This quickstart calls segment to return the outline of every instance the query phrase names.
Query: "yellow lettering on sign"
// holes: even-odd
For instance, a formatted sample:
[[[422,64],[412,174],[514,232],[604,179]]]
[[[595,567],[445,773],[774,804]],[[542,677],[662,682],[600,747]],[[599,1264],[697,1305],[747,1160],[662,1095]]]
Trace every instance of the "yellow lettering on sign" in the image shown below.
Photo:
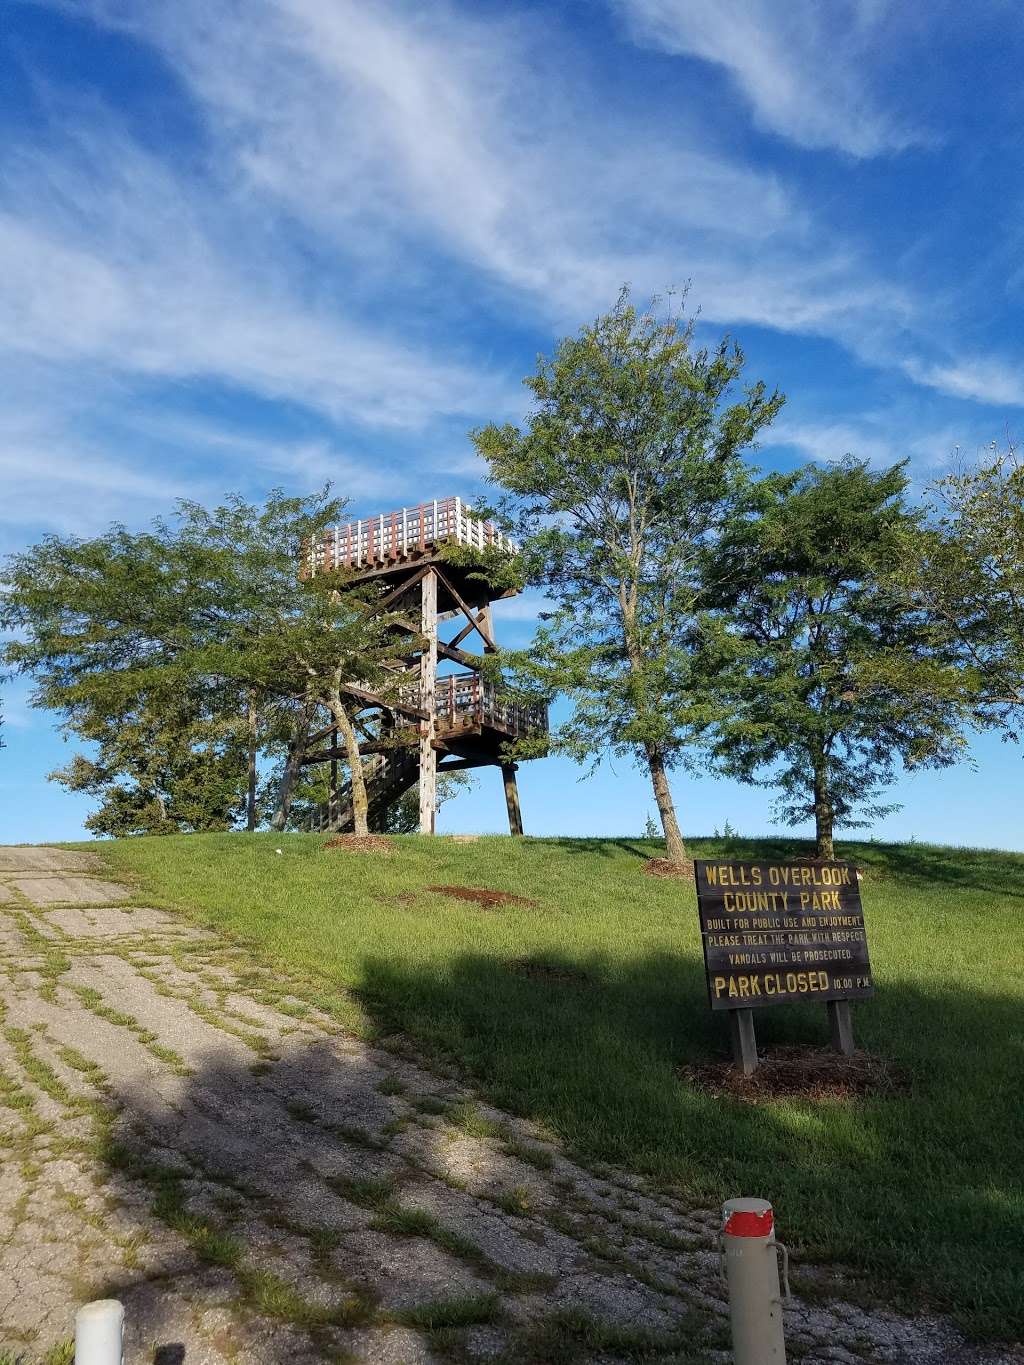
[[[718,885],[718,869],[712,865],[705,868],[705,875],[710,885]]]
[[[727,979],[722,976],[716,976],[714,979],[713,986],[716,997],[720,997],[727,984]]]

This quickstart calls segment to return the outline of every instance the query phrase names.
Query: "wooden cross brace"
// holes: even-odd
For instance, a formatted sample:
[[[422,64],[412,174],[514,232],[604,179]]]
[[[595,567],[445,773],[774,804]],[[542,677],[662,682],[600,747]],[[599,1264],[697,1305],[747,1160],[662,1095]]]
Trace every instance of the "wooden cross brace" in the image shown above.
[[[448,644],[448,649],[455,649],[474,630],[480,635],[487,651],[496,651],[497,647],[489,628],[484,620],[484,609],[477,613],[468,605],[445,574],[435,566],[435,571],[440,582],[448,592],[468,622]]]

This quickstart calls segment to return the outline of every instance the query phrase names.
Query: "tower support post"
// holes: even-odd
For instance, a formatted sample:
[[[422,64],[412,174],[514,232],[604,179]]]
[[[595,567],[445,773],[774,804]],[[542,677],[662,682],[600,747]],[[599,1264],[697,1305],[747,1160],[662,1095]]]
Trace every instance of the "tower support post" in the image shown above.
[[[420,658],[420,706],[426,713],[428,719],[420,721],[419,766],[419,828],[421,834],[434,834],[436,817],[436,786],[437,752],[434,746],[436,735],[436,683],[438,651],[437,610],[437,576],[432,568],[425,573],[421,582],[421,632],[424,638],[424,645]]]
[[[521,814],[516,774],[516,765],[512,763],[506,763],[501,765],[508,816],[510,833],[514,836],[522,836],[524,832]]]
[[[328,828],[332,831],[337,829],[339,816],[338,801],[339,792],[338,781],[338,763],[337,759],[338,743],[338,731],[335,727],[330,734],[331,755],[329,781],[328,812]]]

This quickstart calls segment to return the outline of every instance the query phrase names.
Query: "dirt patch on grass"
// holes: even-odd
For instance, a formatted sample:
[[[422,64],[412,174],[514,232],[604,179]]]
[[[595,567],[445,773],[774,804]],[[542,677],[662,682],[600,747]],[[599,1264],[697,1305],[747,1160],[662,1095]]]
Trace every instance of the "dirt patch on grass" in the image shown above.
[[[538,901],[509,893],[481,888],[446,885],[430,885],[426,889],[432,892],[475,903],[488,908],[509,905],[516,905],[532,907],[538,905]]]
[[[728,1062],[679,1067],[677,1074],[684,1080],[709,1094],[741,1098],[756,1103],[783,1097],[817,1099],[851,1099],[861,1096],[902,1094],[910,1090],[909,1074],[886,1059],[859,1051],[849,1058],[827,1049],[802,1046],[779,1046],[761,1054],[759,1067],[753,1076],[744,1076]]]
[[[693,865],[689,860],[681,865],[664,858],[653,858],[646,861],[642,870],[647,875],[662,878],[673,878],[693,883],[695,879]]]
[[[390,854],[394,851],[391,842],[386,836],[375,834],[360,835],[350,834],[342,834],[330,838],[323,846],[325,850],[349,852],[370,852]]]
[[[590,986],[594,984],[594,978],[583,970],[567,964],[551,962],[536,958],[509,959],[505,965],[513,973],[530,979],[558,984],[581,986]]]

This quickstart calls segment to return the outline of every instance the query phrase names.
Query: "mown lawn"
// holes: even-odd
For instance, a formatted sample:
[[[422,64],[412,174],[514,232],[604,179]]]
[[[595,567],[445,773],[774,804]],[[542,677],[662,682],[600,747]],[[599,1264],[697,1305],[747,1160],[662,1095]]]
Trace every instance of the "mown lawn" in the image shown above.
[[[227,835],[128,840],[92,846],[141,883],[149,900],[178,906],[246,944],[264,959],[311,974],[349,1018],[353,991],[365,1019],[455,1057],[494,1101],[540,1120],[582,1155],[630,1165],[707,1206],[740,1192],[772,1199],[783,1237],[809,1262],[836,1261],[861,1272],[887,1299],[949,1311],[978,1336],[1014,1339],[1024,1333],[1024,856],[914,845],[845,844],[840,852],[866,869],[863,892],[878,995],[854,1011],[858,1042],[910,1072],[910,1094],[848,1101],[780,1101],[759,1105],[707,1096],[677,1078],[679,1064],[725,1055],[725,1022],[707,1009],[693,887],[643,875],[643,860],[657,849],[641,840],[398,840],[395,856],[325,852],[320,836]],[[761,1042],[828,1041],[824,1007],[784,1006],[757,1015]],[[484,909],[423,889],[432,882],[494,888],[537,899],[537,908]],[[696,840],[696,854],[770,859],[808,850],[796,842]]]

